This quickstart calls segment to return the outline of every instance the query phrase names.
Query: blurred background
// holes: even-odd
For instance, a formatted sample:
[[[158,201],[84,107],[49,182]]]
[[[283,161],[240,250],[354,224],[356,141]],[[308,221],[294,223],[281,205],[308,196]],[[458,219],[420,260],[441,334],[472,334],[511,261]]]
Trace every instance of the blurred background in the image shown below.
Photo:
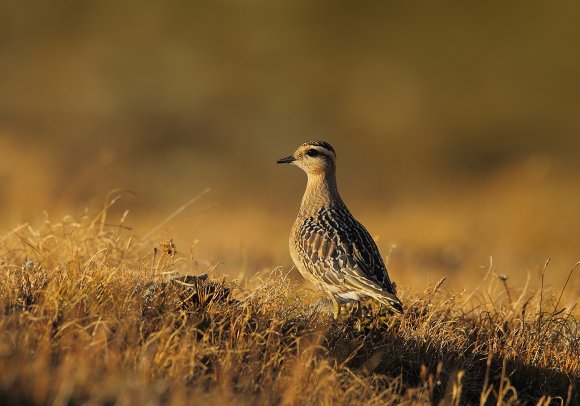
[[[173,237],[179,253],[188,256],[193,244],[201,269],[218,264],[216,272],[236,276],[278,266],[291,267],[286,241],[305,187],[305,176],[297,168],[274,165],[306,140],[323,139],[334,145],[338,154],[338,181],[343,198],[376,239],[384,255],[389,254],[390,273],[403,289],[420,292],[446,274],[451,285],[460,288],[479,284],[492,256],[496,273],[509,275],[508,283],[519,287],[529,273],[534,285],[547,258],[553,259],[546,272],[546,283],[560,290],[572,266],[580,259],[580,27],[578,2],[495,2],[473,3],[308,1],[304,0],[199,2],[171,0],[165,2],[40,0],[24,2],[0,0],[0,225],[4,233],[23,222],[41,225],[46,211],[51,220],[98,212],[108,192],[116,188],[130,190],[114,208],[109,221],[115,224],[127,208],[130,212],[127,223],[136,235],[144,235],[207,186],[212,190],[154,235],[160,241]],[[580,296],[580,278],[574,277],[568,289],[572,297]]]

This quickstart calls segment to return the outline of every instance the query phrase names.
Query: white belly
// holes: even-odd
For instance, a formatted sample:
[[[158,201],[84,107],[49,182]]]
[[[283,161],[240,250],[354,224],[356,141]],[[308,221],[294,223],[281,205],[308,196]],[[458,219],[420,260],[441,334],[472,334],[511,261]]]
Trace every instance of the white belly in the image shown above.
[[[344,303],[357,302],[361,300],[360,296],[355,292],[353,291],[349,291],[347,292],[337,293],[336,295],[342,303]]]

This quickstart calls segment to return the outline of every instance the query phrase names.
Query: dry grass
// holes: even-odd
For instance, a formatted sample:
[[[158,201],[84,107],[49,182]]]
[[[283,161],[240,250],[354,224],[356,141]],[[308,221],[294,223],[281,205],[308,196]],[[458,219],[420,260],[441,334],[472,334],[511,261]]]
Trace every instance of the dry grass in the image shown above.
[[[164,285],[159,282],[175,274],[188,272],[191,258],[179,257],[171,243],[159,245],[132,237],[122,224],[115,226],[106,225],[106,210],[94,218],[66,218],[62,223],[47,222],[38,230],[22,225],[0,238],[1,279],[0,290],[0,404],[126,404],[191,403],[194,398],[212,404],[307,404],[472,403],[551,403],[574,404],[579,401],[580,373],[580,328],[573,309],[559,307],[559,292],[507,289],[492,299],[484,288],[505,285],[490,272],[482,288],[470,294],[444,291],[441,282],[419,295],[401,294],[407,310],[403,317],[391,317],[376,307],[368,307],[362,321],[349,318],[334,322],[323,306],[315,306],[311,293],[299,290],[286,274],[276,270],[247,281],[200,279],[187,286],[174,281]]]

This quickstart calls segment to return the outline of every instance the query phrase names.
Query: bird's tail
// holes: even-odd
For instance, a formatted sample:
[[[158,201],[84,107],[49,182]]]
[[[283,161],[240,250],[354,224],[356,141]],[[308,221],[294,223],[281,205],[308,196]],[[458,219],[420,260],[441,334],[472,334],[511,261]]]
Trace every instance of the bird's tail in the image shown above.
[[[364,296],[370,297],[385,305],[386,306],[395,313],[399,314],[403,314],[403,307],[401,302],[396,295],[394,283],[390,285],[388,290],[365,278],[357,277],[353,275],[345,275],[345,281],[348,285],[352,286]]]
[[[375,299],[382,304],[386,306],[392,311],[398,314],[404,314],[402,302],[395,295],[385,291],[381,291],[380,294],[375,295]]]

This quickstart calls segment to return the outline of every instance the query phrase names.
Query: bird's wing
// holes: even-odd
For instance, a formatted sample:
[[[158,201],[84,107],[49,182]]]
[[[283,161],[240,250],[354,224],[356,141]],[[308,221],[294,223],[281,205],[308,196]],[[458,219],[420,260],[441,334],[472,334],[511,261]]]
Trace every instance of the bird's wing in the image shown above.
[[[347,212],[348,216],[334,213],[328,218],[323,213],[316,219],[312,218],[307,220],[302,229],[301,236],[297,246],[310,261],[313,276],[324,283],[338,287],[343,287],[344,291],[352,290],[361,291],[371,296],[382,295],[390,296],[398,301],[394,287],[388,276],[386,268],[373,239],[363,226],[359,223]]]

